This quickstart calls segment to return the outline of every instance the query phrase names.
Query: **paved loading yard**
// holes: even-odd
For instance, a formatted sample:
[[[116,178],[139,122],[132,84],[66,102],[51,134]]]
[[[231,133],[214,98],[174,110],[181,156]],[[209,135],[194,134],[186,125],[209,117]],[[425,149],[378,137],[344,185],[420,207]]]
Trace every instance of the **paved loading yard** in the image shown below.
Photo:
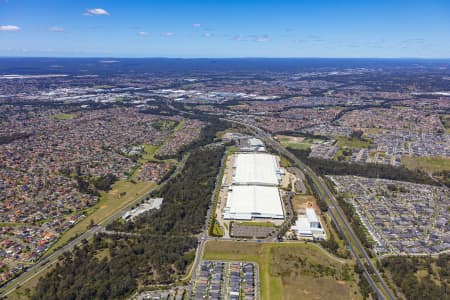
[[[196,282],[194,283],[194,289],[190,299],[200,300],[207,299],[248,300],[259,299],[258,276],[258,270],[255,263],[243,262],[206,261],[202,261],[200,267]]]

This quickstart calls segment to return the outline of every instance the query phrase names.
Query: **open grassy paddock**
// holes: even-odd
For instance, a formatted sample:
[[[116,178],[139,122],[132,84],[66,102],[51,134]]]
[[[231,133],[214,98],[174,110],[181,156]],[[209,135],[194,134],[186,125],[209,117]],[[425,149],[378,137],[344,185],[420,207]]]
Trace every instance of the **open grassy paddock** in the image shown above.
[[[268,227],[274,227],[274,225],[273,223],[268,221],[266,222],[258,222],[248,221],[244,221],[242,222],[236,222],[237,225],[246,226],[251,226]]]
[[[450,133],[450,114],[443,114],[445,115],[441,115],[441,121],[445,128],[447,133]]]
[[[336,141],[336,146],[341,147],[361,148],[367,148],[369,147],[371,143],[368,141],[363,141],[356,138],[338,137],[336,137],[337,143]]]
[[[314,196],[310,195],[296,195],[292,198],[291,202],[292,202],[293,209],[297,211],[298,210],[306,207],[306,204],[309,202],[316,204],[316,200]]]
[[[62,120],[73,119],[75,116],[75,114],[60,113],[58,114],[52,115],[51,118],[57,120]]]
[[[219,260],[229,260],[252,261],[258,263],[259,267],[261,284],[261,296],[263,300],[278,299],[361,299],[353,270],[353,262],[346,260],[338,260],[314,244],[308,243],[260,243],[225,241],[210,241],[205,244],[204,259]]]
[[[298,150],[306,150],[310,148],[311,144],[313,141],[308,138],[291,136],[281,135],[277,135],[277,138],[283,146]]]
[[[59,240],[49,249],[48,253],[51,253],[55,249],[62,246],[76,236],[83,233],[90,224],[91,220],[96,224],[100,223],[118,211],[134,201],[138,198],[150,192],[156,185],[154,182],[139,182],[135,184],[128,181],[122,180],[115,183],[110,191],[102,193],[100,198],[97,204],[89,209],[87,217],[82,220],[63,234]]]
[[[82,220],[63,234],[59,240],[46,253],[51,253],[57,248],[62,246],[78,235],[83,233],[90,224],[91,220],[96,224],[100,223],[121,209],[125,207],[137,199],[150,192],[157,184],[153,182],[141,182],[134,184],[128,181],[121,180],[115,183],[110,191],[102,194],[99,201],[96,205],[89,209],[87,217]],[[51,267],[49,267],[18,288],[8,296],[8,299],[28,299],[27,293],[27,289],[31,289],[37,284],[39,279],[51,270]]]
[[[403,156],[401,163],[406,167],[413,170],[417,170],[420,169],[426,172],[434,173],[440,171],[450,171],[450,158],[444,157],[415,157]]]
[[[153,159],[160,146],[152,145],[148,144],[144,144],[144,152],[142,156],[142,159],[138,162],[143,163],[147,162]]]
[[[306,143],[287,143],[285,146],[292,149],[299,150],[305,150],[310,149],[311,145],[312,144]]]

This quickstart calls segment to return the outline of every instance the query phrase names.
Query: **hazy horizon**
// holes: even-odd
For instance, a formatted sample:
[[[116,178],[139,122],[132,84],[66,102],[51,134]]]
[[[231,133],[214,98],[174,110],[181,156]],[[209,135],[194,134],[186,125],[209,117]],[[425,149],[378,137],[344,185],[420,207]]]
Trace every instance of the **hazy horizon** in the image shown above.
[[[252,1],[208,1],[204,0],[184,1],[179,0],[161,1],[94,1],[90,0],[64,1],[0,0],[0,56],[17,57],[110,57],[157,58],[161,57],[180,58],[450,58],[450,2],[441,0],[419,1],[382,0],[373,2],[351,0],[341,1],[276,1],[272,0]]]

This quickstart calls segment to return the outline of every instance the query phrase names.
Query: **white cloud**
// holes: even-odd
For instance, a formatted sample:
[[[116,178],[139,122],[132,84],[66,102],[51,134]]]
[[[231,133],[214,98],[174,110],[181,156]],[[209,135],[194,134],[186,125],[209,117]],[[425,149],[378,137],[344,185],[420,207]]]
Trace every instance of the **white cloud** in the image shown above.
[[[48,28],[49,31],[54,32],[64,32],[65,30],[63,27],[55,26]]]
[[[199,23],[194,23],[193,22],[192,27],[197,28],[201,27],[202,25]]]
[[[142,36],[149,36],[149,33],[144,31],[141,31],[137,33],[139,34],[137,35]]]
[[[161,34],[164,36],[169,37],[176,35],[175,34],[174,32],[165,32]]]
[[[233,40],[238,41],[245,41],[244,37],[241,35],[236,35],[232,37]]]
[[[266,35],[262,36],[259,36],[255,37],[254,41],[257,42],[262,43],[269,42],[270,40],[270,38]]]
[[[271,38],[267,35],[244,35],[246,36],[240,35],[236,35],[232,37],[232,41],[233,40],[240,42],[254,42],[263,43],[270,42]]]
[[[105,9],[101,8],[93,8],[91,9],[86,9],[83,15],[88,16],[105,15],[109,16],[110,14]]]
[[[209,32],[207,32],[203,33],[203,36],[206,37],[212,37],[213,35],[213,34]]]
[[[0,31],[5,31],[14,32],[19,31],[22,29],[18,26],[12,25],[0,25]]]

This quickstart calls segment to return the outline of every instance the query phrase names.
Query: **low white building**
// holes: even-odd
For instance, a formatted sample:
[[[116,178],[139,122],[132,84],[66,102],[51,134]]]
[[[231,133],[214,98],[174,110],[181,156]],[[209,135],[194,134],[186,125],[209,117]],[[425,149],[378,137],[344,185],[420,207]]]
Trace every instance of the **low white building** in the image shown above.
[[[131,210],[126,212],[122,217],[123,220],[132,220],[138,216],[139,215],[147,211],[154,209],[158,209],[162,206],[163,198],[150,198],[143,203],[141,204],[137,207]]]
[[[316,240],[323,240],[326,238],[326,234],[313,208],[306,208],[305,215],[298,215],[295,225],[290,228],[294,231],[298,237],[305,238],[310,238]]]

